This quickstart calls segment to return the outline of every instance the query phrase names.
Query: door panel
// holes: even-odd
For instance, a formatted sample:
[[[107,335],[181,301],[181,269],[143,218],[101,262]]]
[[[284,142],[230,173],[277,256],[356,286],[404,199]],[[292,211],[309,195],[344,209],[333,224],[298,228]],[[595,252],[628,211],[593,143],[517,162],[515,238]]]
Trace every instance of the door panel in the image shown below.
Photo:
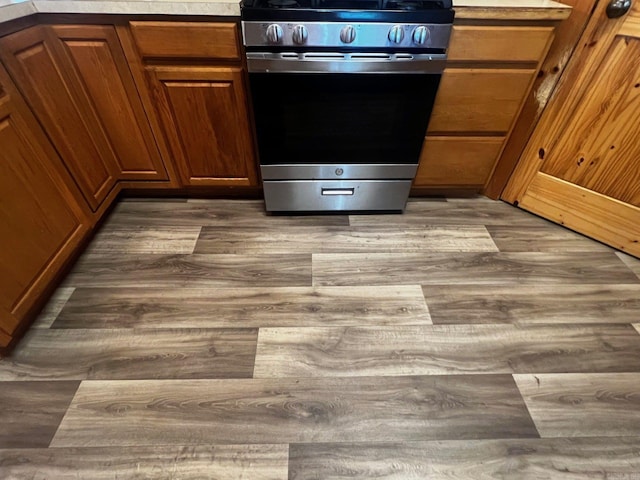
[[[94,106],[96,112],[102,123],[106,134],[116,155],[120,170],[119,178],[129,180],[167,180],[167,175],[147,120],[133,80],[113,26],[87,25],[63,25],[50,27],[55,35],[64,46]]]
[[[600,1],[556,92],[528,144],[502,198],[519,206],[640,257],[640,145],[637,140],[640,133],[640,2],[634,2],[632,9],[624,17],[608,19],[605,12],[608,2]]]

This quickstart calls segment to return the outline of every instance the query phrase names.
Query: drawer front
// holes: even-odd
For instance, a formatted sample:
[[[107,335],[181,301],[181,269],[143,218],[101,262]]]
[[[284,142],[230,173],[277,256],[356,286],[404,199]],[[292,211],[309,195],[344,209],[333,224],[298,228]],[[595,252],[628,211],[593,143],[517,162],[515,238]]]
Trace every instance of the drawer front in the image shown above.
[[[423,145],[418,171],[414,182],[415,186],[449,186],[453,185],[476,186],[484,185],[490,174],[504,141],[504,137],[437,137],[427,136]]]
[[[459,69],[451,68],[445,70],[436,99],[428,130],[430,133],[463,132],[471,133],[475,132],[503,134],[508,131],[533,80],[535,73],[535,69]]]
[[[404,210],[411,185],[411,180],[364,180],[342,181],[322,181],[296,180],[294,181],[264,181],[263,186],[267,211],[330,211],[383,210],[397,211]]]
[[[167,58],[210,58],[236,60],[240,59],[238,28],[237,22],[220,22],[216,23],[204,22],[130,22],[130,27],[136,44],[142,57]]]
[[[487,26],[454,26],[448,53],[449,61],[483,61],[506,62],[537,62],[544,56],[553,37],[554,27],[509,27]]]

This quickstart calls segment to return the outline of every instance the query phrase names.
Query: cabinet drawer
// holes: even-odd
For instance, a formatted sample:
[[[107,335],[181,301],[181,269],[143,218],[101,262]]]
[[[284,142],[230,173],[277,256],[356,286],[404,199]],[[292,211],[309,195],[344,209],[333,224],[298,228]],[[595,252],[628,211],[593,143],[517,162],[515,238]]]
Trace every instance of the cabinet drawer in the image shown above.
[[[487,26],[454,26],[448,53],[449,60],[458,61],[485,61],[508,62],[538,62],[544,55],[553,36],[554,27],[509,27]]]
[[[491,172],[504,141],[504,137],[447,137],[427,136],[423,145],[419,166],[414,185],[419,186],[461,185],[468,186],[472,185],[479,186],[484,184]]]
[[[169,58],[209,58],[239,60],[240,55],[237,24],[233,22],[206,23],[194,22],[135,22],[130,22],[131,30],[136,44],[142,57]]]
[[[429,132],[480,132],[507,133],[535,74],[535,69],[446,69],[441,81],[429,126]]]

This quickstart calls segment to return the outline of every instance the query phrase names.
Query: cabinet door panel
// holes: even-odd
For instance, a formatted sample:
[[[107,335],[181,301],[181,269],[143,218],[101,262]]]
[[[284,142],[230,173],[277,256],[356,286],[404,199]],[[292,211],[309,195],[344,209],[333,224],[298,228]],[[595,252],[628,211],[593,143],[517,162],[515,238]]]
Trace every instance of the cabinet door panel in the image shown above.
[[[72,25],[52,27],[54,34],[64,45],[88,93],[116,155],[120,169],[119,178],[131,180],[163,180],[168,178],[166,173],[125,59],[113,26]]]
[[[161,100],[160,114],[184,183],[191,185],[255,185],[256,179],[251,137],[241,68],[177,67],[149,67],[155,82],[160,91],[158,96]]]
[[[27,119],[28,113],[24,104],[17,105],[16,94],[0,99],[0,189],[0,224],[2,228],[0,240],[0,328],[9,335],[13,333],[55,273],[88,231],[87,221],[75,198],[65,186],[60,173],[60,161],[33,119]],[[7,80],[0,70],[0,81]],[[0,347],[7,344],[0,337]]]
[[[428,129],[431,134],[448,132],[485,133],[505,134],[509,129],[534,78],[535,70],[531,69],[446,69],[441,82]]]
[[[2,59],[22,89],[27,99],[55,145],[91,207],[95,212],[116,183],[117,165],[113,154],[105,139],[100,138],[103,133],[92,112],[88,111],[86,105],[82,105],[74,91],[81,88],[70,80],[66,67],[55,53],[53,45],[46,36],[44,28],[37,26],[0,39],[0,48]]]

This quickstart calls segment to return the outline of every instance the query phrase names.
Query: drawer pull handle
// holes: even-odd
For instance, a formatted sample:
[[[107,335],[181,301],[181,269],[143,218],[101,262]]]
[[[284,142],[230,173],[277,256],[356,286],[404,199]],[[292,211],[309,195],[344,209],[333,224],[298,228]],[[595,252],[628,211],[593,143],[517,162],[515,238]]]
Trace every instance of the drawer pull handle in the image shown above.
[[[350,196],[354,195],[354,188],[338,188],[334,189],[330,188],[322,188],[321,194],[324,196]]]

